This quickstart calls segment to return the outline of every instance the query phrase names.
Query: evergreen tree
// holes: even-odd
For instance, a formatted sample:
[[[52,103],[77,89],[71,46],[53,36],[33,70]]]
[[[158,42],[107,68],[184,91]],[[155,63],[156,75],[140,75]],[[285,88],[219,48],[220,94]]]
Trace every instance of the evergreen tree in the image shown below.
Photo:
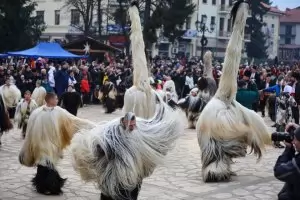
[[[155,43],[157,40],[156,30],[164,26],[164,36],[168,38],[172,42],[177,38],[183,35],[185,33],[179,27],[183,25],[188,17],[192,15],[195,8],[195,4],[189,4],[187,0],[160,0],[155,2],[147,0],[145,4],[142,2],[140,7],[141,17],[141,22],[143,22],[143,32],[146,45],[149,44]],[[117,24],[124,24],[124,23],[128,17],[127,12],[128,7],[124,9],[124,4],[120,4],[119,7],[114,14],[114,19]],[[152,11],[149,20],[145,13],[149,13],[144,10],[149,6],[144,5],[149,3],[155,5],[151,7]],[[129,1],[126,0],[117,0],[124,3]],[[144,19],[147,18],[147,20]]]
[[[163,26],[164,30],[163,35],[168,38],[170,42],[173,42],[176,38],[180,37],[184,34],[185,30],[181,30],[180,27],[185,23],[187,18],[192,15],[195,9],[195,4],[189,4],[187,0],[165,0],[160,2],[156,7],[156,8],[153,12],[151,17],[147,24],[145,24],[144,33],[145,40],[150,43],[153,43],[157,41],[156,30],[157,29]]]
[[[264,24],[263,19],[263,17],[270,9],[269,5],[272,3],[268,0],[252,0],[250,8],[251,8],[251,16],[247,21],[247,26],[246,33],[250,34],[250,41],[246,46],[247,54],[248,58],[264,59],[268,57],[267,52],[266,39],[264,33],[262,32],[262,28]]]
[[[29,48],[36,44],[45,28],[44,22],[40,20],[38,16],[31,16],[36,7],[36,3],[29,0],[0,0],[0,36],[1,40],[0,45],[0,52],[12,51],[17,50]]]

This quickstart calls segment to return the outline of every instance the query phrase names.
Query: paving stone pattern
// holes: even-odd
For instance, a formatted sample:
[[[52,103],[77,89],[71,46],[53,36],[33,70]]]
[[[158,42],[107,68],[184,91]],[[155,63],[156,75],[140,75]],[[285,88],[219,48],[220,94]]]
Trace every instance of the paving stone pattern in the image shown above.
[[[273,177],[273,166],[278,156],[282,150],[271,147],[267,147],[266,152],[259,163],[253,155],[248,155],[244,158],[236,159],[232,169],[239,175],[230,182],[206,184],[202,182],[201,172],[200,151],[197,142],[197,138],[195,130],[186,129],[185,134],[178,140],[174,149],[166,157],[164,165],[157,168],[153,174],[148,178],[144,180],[139,198],[139,200],[216,200],[220,199],[229,200],[276,200],[276,195],[283,185]],[[74,171],[72,167],[69,153],[67,149],[65,155],[58,167],[60,173],[63,177],[68,179],[64,188],[64,194],[60,196],[45,196],[37,194],[32,187],[30,181],[36,171],[35,168],[28,168],[20,165],[18,161],[18,153],[21,147],[23,141],[21,138],[20,130],[15,129],[3,136],[2,148],[0,146],[0,200],[72,200],[99,200],[100,196],[100,192],[93,183],[84,183]],[[118,111],[112,114],[105,114],[101,106],[89,106],[79,110],[79,117],[86,118],[97,122],[104,121],[108,121],[117,117],[121,116],[122,112]],[[266,124],[271,125],[272,123],[266,119]]]

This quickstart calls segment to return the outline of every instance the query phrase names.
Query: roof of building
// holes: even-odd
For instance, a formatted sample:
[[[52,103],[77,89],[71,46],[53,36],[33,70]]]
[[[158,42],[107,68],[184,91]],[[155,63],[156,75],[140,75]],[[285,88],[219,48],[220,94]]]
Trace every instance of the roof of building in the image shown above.
[[[262,2],[261,1],[261,5],[263,5],[265,7],[270,9],[269,12],[277,14],[283,15],[286,13],[283,11],[279,10],[277,6],[271,6]]]
[[[300,23],[300,8],[298,7],[299,8],[291,9],[286,9],[285,15],[280,17],[280,22],[296,23]]]

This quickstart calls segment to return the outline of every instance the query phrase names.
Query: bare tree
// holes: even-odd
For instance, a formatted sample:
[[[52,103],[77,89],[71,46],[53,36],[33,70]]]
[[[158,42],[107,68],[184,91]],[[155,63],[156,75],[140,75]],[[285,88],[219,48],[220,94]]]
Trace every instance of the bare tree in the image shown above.
[[[70,9],[75,9],[79,12],[81,17],[83,20],[83,25],[80,26],[80,25],[71,24],[71,26],[73,26],[77,28],[83,32],[85,36],[89,36],[95,34],[95,27],[93,27],[93,24],[95,12],[95,8],[97,5],[99,1],[100,1],[101,4],[101,0],[70,0],[65,0],[65,6],[69,8]],[[100,29],[101,31],[101,27],[99,27]]]

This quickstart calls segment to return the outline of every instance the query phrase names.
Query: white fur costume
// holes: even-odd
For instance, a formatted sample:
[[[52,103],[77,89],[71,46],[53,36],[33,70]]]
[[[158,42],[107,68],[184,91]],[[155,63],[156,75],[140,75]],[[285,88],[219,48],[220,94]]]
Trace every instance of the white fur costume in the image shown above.
[[[270,136],[266,125],[261,117],[255,112],[244,107],[235,100],[237,89],[237,76],[241,57],[242,45],[244,37],[244,29],[248,13],[248,4],[241,1],[239,1],[233,6],[232,13],[234,25],[233,30],[226,52],[223,73],[220,80],[219,87],[214,97],[208,103],[203,110],[200,116],[196,127],[198,135],[198,140],[202,154],[202,173],[204,182],[226,180],[230,179],[232,174],[231,170],[232,158],[238,157],[242,157],[246,155],[247,146],[249,146],[260,159],[265,144],[270,142]]]
[[[38,106],[36,103],[32,98],[30,101],[28,106],[28,102],[23,99],[21,99],[21,100],[18,104],[16,110],[15,116],[15,120],[18,124],[18,127],[23,129],[22,132],[23,132],[23,136],[25,136],[25,132],[28,121],[28,119],[30,115]]]
[[[132,53],[133,69],[133,86],[126,91],[124,97],[124,105],[123,110],[125,113],[129,112],[133,112],[136,116],[141,117],[147,119],[152,118],[155,112],[156,103],[155,94],[150,85],[150,82],[148,76],[148,70],[146,58],[145,53],[145,48],[142,31],[139,13],[137,6],[131,6],[129,9],[129,14],[131,22],[131,34],[130,36]]]
[[[40,106],[44,105],[44,100],[47,93],[44,87],[41,86],[37,86],[34,90],[32,94],[31,98],[35,100],[38,106]]]
[[[96,182],[102,193],[106,194],[114,199],[122,199],[120,192],[120,188],[131,191],[146,177],[151,175],[156,166],[162,163],[166,154],[174,142],[184,131],[184,121],[179,111],[173,110],[168,106],[160,100],[158,111],[152,119],[147,120],[140,118],[136,118],[136,128],[129,132],[123,125],[120,118],[107,123],[103,125],[99,125],[88,132],[84,130],[74,136],[71,143],[71,148],[73,159],[73,165],[76,171],[80,173],[82,180],[90,182]],[[124,118],[130,118],[135,114],[132,113],[127,113]]]
[[[74,134],[82,128],[93,128],[95,125],[87,120],[81,119],[74,116],[58,106],[54,107],[48,107],[45,105],[34,110],[30,116],[28,121],[25,140],[19,155],[19,160],[22,165],[29,167],[38,166],[38,171],[36,176],[32,181],[38,192],[43,193],[58,194],[62,193],[61,188],[64,182],[59,175],[55,167],[63,154],[63,150],[69,145]],[[46,169],[47,171],[44,178],[40,178],[40,173],[45,173]],[[41,167],[42,172],[38,172]]]
[[[176,102],[178,101],[178,96],[176,92],[175,84],[173,80],[168,80],[164,83],[163,88],[164,93],[166,93],[168,91],[170,93],[171,97],[172,100]]]
[[[21,93],[19,89],[13,84],[8,85],[10,86],[6,85],[2,85],[0,88],[0,93],[2,96],[4,103],[7,109],[8,108],[12,108],[16,107],[18,103],[21,98]]]

